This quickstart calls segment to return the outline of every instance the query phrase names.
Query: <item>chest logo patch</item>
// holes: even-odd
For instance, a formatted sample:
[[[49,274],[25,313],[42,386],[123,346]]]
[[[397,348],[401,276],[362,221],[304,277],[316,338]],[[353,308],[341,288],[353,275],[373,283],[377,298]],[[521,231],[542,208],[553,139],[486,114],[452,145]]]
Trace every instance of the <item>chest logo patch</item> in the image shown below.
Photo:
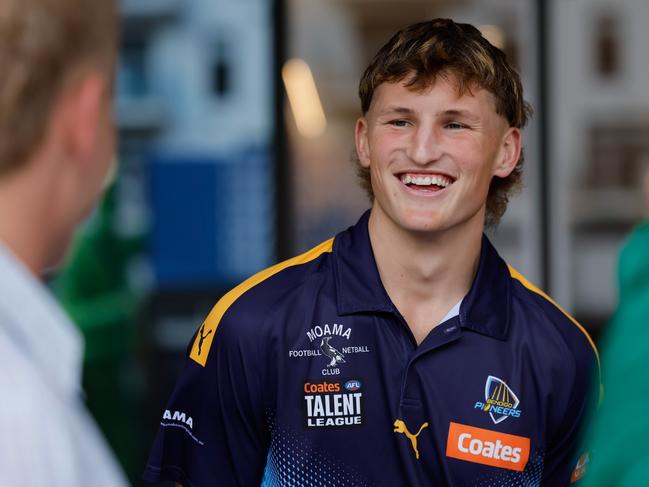
[[[520,418],[521,410],[517,408],[520,402],[517,396],[513,391],[502,379],[489,375],[485,384],[484,401],[477,401],[474,406],[474,409],[478,409],[489,414],[494,424],[498,424],[510,417]]]
[[[412,434],[408,429],[404,421],[400,420],[396,420],[394,423],[394,432],[397,433],[404,434],[410,441],[415,454],[417,461],[419,458],[419,452],[417,446],[418,440],[418,436],[421,434],[422,430],[428,427],[428,422],[424,422],[421,426],[416,434]]]
[[[306,382],[303,387],[304,397],[304,409],[307,428],[353,426],[362,424],[363,414],[363,399],[362,384],[360,380],[353,379],[346,382]]]
[[[335,376],[341,374],[341,370],[340,365],[347,363],[348,357],[350,355],[370,352],[369,347],[364,345],[358,346],[349,344],[352,337],[352,328],[341,324],[333,323],[334,324],[315,325],[306,332],[306,336],[312,348],[289,350],[288,354],[289,358],[322,357],[326,360],[322,362],[323,368],[320,373],[324,376]]]
[[[446,456],[461,460],[476,463],[517,471],[523,471],[528,461],[530,450],[530,442],[529,438],[451,422],[449,428],[447,443]]]

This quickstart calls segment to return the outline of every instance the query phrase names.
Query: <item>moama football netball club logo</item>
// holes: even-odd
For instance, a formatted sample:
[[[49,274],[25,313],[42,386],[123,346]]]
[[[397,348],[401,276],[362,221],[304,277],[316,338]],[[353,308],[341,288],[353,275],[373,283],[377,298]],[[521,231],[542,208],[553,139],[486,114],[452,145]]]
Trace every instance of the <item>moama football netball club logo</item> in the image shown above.
[[[321,325],[313,325],[305,334],[311,348],[305,348],[289,350],[288,353],[289,358],[314,358],[323,357],[321,373],[324,376],[333,376],[340,375],[342,365],[347,363],[350,355],[369,353],[370,349],[367,345],[357,344],[352,344],[352,328],[343,324],[333,323],[328,323]]]

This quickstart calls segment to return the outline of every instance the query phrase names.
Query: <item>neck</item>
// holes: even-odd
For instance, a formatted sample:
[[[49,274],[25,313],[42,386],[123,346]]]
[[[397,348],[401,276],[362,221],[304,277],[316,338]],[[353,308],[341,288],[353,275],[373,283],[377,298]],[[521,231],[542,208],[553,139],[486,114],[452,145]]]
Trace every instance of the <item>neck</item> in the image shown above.
[[[452,228],[434,233],[411,232],[399,227],[375,205],[369,218],[369,231],[371,243],[381,280],[389,296],[408,323],[419,343],[454,305],[468,293],[476,273],[479,260],[483,227],[483,214],[477,214],[475,219]]]
[[[3,176],[0,180],[0,239],[23,264],[37,277],[41,276],[46,269],[55,264],[56,257],[62,253],[55,243],[61,240],[63,232],[56,218],[56,198],[53,190],[55,186],[56,174],[52,174],[33,161],[14,172]]]

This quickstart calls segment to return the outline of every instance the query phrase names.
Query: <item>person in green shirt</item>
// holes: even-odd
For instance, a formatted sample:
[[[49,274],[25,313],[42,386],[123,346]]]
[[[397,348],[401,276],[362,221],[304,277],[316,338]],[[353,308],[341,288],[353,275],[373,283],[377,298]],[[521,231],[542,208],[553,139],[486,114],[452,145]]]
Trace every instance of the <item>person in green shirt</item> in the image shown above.
[[[619,305],[605,333],[602,361],[603,381],[605,392],[600,408],[594,415],[586,440],[587,447],[590,451],[590,464],[581,486],[649,486],[649,415],[645,412],[649,399],[649,383],[647,365],[649,361],[649,218],[633,230],[621,250],[618,269]]]

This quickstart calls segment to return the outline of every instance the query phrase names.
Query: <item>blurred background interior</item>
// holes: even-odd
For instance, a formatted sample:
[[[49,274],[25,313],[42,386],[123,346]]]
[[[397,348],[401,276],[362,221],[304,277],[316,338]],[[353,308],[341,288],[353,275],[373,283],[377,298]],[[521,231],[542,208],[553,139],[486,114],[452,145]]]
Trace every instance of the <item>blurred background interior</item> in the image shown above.
[[[643,217],[646,206],[641,185],[649,167],[649,95],[646,88],[649,2],[638,0],[122,0],[123,27],[116,105],[120,145],[118,171],[100,206],[79,234],[68,261],[51,284],[87,340],[84,382],[88,404],[135,485],[140,485],[139,477],[163,407],[180,369],[187,344],[209,309],[226,290],[260,269],[314,246],[354,222],[370,204],[357,184],[352,159],[354,122],[359,115],[358,81],[367,62],[392,33],[410,23],[441,16],[474,24],[518,66],[535,115],[525,131],[526,183],[523,193],[513,199],[501,225],[490,234],[504,257],[575,316],[597,337],[616,306],[615,269],[617,250],[626,232]]]

